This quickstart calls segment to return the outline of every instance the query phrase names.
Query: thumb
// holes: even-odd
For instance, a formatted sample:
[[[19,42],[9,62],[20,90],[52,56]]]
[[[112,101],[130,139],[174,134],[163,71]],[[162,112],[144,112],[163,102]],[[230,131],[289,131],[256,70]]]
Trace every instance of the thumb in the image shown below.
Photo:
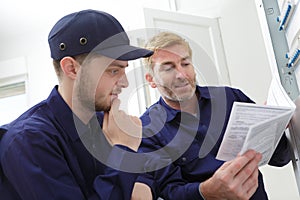
[[[113,100],[111,107],[112,114],[117,113],[119,111],[120,103],[121,103],[119,99],[114,99],[116,100]]]
[[[106,130],[106,129],[108,126],[108,122],[109,116],[108,112],[104,112],[103,121],[103,125],[102,125],[104,130]]]

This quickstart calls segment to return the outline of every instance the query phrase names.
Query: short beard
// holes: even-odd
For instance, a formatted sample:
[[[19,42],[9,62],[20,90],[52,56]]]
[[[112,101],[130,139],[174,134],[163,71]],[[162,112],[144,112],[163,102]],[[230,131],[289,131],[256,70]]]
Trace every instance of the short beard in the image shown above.
[[[182,102],[190,99],[194,96],[195,92],[195,88],[194,87],[193,92],[191,92],[189,96],[180,97],[176,95],[174,95],[176,94],[172,92],[168,89],[166,88],[164,89],[168,91],[166,92],[164,92],[164,97],[170,100],[171,101],[178,102]]]
[[[189,80],[189,84],[192,88],[193,91],[191,92],[189,96],[180,97],[175,94],[171,89],[162,85],[158,86],[164,89],[159,92],[164,96],[164,97],[171,101],[178,102],[182,102],[190,99],[194,96],[196,89],[196,83],[195,79],[196,81],[195,77],[194,80]]]
[[[100,112],[100,111],[109,112],[111,108],[111,105],[107,106],[99,105],[95,103],[95,108],[94,106],[95,110],[95,111]]]

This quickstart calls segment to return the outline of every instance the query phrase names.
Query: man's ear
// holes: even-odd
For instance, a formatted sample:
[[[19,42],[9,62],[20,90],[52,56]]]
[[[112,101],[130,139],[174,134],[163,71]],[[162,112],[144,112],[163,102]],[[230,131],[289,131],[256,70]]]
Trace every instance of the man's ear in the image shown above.
[[[157,87],[153,79],[153,77],[150,73],[146,73],[145,77],[146,79],[149,83],[149,84],[152,88],[156,88]]]
[[[60,63],[62,70],[66,76],[74,80],[75,79],[76,79],[79,68],[79,64],[78,63],[74,58],[70,57],[65,57],[61,59]]]

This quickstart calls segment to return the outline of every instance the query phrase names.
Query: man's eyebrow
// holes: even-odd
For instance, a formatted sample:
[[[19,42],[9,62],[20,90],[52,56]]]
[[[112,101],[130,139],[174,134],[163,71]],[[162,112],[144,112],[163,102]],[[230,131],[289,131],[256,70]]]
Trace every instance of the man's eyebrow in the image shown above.
[[[175,63],[171,61],[167,61],[159,63],[159,65],[169,65]]]
[[[115,67],[125,68],[129,66],[128,64],[125,65],[113,62],[108,66]]]
[[[191,56],[187,56],[185,57],[184,57],[180,60],[190,60],[191,58]]]
[[[161,65],[167,65],[175,63],[172,61],[167,61],[159,63]],[[191,58],[191,56],[188,56],[181,58],[180,62],[181,61],[190,60]]]

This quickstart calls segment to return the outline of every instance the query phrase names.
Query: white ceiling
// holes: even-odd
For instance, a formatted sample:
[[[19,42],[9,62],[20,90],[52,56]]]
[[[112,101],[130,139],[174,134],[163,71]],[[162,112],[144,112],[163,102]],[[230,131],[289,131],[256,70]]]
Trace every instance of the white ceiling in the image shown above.
[[[215,9],[217,5],[226,0],[141,0],[47,0],[2,0],[0,8],[0,60],[9,57],[14,57],[11,53],[16,48],[23,48],[25,52],[27,48],[32,48],[32,43],[35,42],[46,44],[48,34],[53,25],[62,17],[70,13],[85,9],[93,9],[105,11],[111,14],[117,18],[123,26],[125,30],[134,30],[146,27],[144,24],[145,23],[143,10],[144,7],[168,10],[176,9],[180,12],[184,11],[190,14],[197,14],[210,12]]]
[[[57,20],[66,14],[84,9],[96,9],[108,12],[114,15],[127,30],[129,26],[138,27],[143,25],[144,19],[137,16],[143,16],[143,7],[148,7],[165,8],[174,4],[183,9],[187,9],[191,12],[187,7],[195,8],[187,5],[198,5],[198,10],[210,8],[221,2],[221,0],[210,0],[209,2],[206,0],[51,0],[47,1],[43,0],[2,0],[0,8],[0,42],[4,40],[8,40],[15,36],[31,33],[44,31],[49,32],[51,28]]]
[[[2,1],[0,8],[0,42],[4,41],[8,41],[15,37],[29,34],[35,34],[38,32],[43,34],[48,33],[55,22],[66,14],[84,9],[96,9],[108,12],[112,14],[124,25],[128,20],[135,24],[136,18],[136,12],[142,12],[142,5],[139,0],[128,0],[133,3],[128,4],[128,1],[118,0],[80,0],[82,1],[74,0],[53,0],[49,1],[31,0],[10,0],[8,1]],[[128,12],[125,8],[129,6],[137,11],[135,12]],[[125,20],[123,16],[126,16],[126,22]]]

